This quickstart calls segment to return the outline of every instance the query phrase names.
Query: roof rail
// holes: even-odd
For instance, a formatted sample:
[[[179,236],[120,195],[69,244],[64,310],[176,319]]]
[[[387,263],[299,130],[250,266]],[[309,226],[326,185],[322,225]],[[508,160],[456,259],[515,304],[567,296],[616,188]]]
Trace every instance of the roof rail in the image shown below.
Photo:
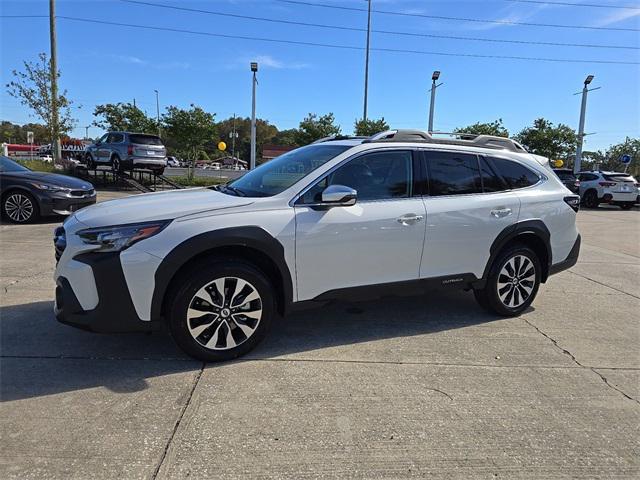
[[[389,130],[373,135],[362,143],[383,142],[415,142],[437,144],[469,146],[496,149],[508,150],[514,152],[523,153],[527,152],[525,148],[513,139],[498,136],[470,134],[459,132],[447,133],[449,132],[437,132],[429,133],[425,131],[409,129],[401,129],[397,130]],[[438,138],[433,135],[445,135],[458,138]]]
[[[346,140],[363,139],[367,139],[370,137],[364,136],[359,136],[337,135],[332,135],[330,136],[324,137],[317,140],[316,140],[310,144],[313,144],[322,143],[330,141]]]

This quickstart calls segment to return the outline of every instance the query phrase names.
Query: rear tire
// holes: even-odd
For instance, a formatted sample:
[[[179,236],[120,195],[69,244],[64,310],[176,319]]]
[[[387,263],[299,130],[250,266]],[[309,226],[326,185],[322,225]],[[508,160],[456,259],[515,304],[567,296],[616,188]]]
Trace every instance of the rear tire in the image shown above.
[[[594,190],[589,190],[584,194],[583,199],[583,203],[586,208],[596,208],[598,207],[600,202],[599,202],[597,194],[598,193]]]
[[[165,169],[164,167],[162,168],[154,169],[153,171],[154,175],[159,176],[164,174]]]
[[[167,305],[169,331],[179,347],[189,355],[204,362],[225,361],[243,355],[253,349],[266,336],[276,310],[273,287],[266,276],[254,266],[241,260],[213,258],[191,267],[178,278],[169,294]]]
[[[535,298],[541,281],[541,266],[539,258],[533,250],[523,244],[515,244],[507,248],[500,253],[491,266],[485,287],[474,291],[475,298],[484,309],[503,316],[517,316],[529,307]]]

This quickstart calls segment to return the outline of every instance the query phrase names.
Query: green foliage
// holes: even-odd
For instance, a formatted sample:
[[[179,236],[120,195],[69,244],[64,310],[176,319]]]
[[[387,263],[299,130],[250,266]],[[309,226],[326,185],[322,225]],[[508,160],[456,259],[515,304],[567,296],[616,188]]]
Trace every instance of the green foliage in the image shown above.
[[[34,171],[43,172],[56,172],[53,162],[46,162],[41,160],[35,159],[30,160],[16,160],[16,162]]]
[[[368,119],[364,119],[356,120],[354,124],[354,132],[356,136],[371,136],[382,131],[389,130],[389,126],[382,116],[379,120]]]
[[[92,123],[96,126],[108,131],[127,131],[131,132],[153,134],[157,133],[158,129],[157,121],[151,118],[144,112],[136,106],[130,103],[109,103],[96,106],[93,113],[97,119]]]
[[[468,126],[454,129],[454,132],[459,133],[465,133],[483,135],[491,135],[505,137],[509,136],[508,130],[504,127],[502,119],[499,119],[492,122],[484,123],[477,122],[477,123]]]
[[[175,106],[171,106],[166,109],[166,113],[162,116],[163,128],[165,139],[165,144],[171,149],[173,149],[184,157],[190,159],[197,159],[198,152],[204,151],[206,145],[212,146],[215,142],[217,138],[217,125],[215,121],[215,114],[206,112],[200,107],[191,104],[190,109],[182,109]]]
[[[539,118],[534,121],[533,127],[528,127],[524,129],[516,135],[515,139],[523,145],[532,153],[544,156],[551,160],[560,159],[567,159],[575,153],[577,142],[577,136],[574,130],[568,126],[563,124],[553,125],[553,123],[543,118]]]
[[[34,134],[34,144],[36,145],[51,142],[50,134],[46,127],[43,125],[35,123],[30,123],[23,125],[14,124],[8,121],[0,121],[0,143],[27,143],[27,132],[32,131]]]
[[[251,119],[247,117],[245,118],[235,117],[235,130],[238,135],[235,144],[235,156],[246,161],[250,160]],[[258,156],[264,145],[270,143],[275,143],[274,139],[278,132],[277,128],[266,120],[256,119],[256,148]],[[233,155],[232,140],[228,135],[233,132],[234,120],[232,116],[218,123],[218,138],[227,144],[227,149],[225,155]]]
[[[271,140],[274,145],[289,146],[298,146],[297,141],[298,129],[289,129],[278,131],[275,135]]]
[[[45,53],[39,53],[39,62],[23,62],[25,71],[12,70],[14,80],[10,81],[6,86],[8,94],[19,100],[21,104],[29,108],[34,115],[42,120],[49,135],[49,141],[69,133],[74,128],[76,121],[72,115],[71,108],[72,102],[68,99],[66,90],[59,91],[57,101],[55,106],[51,93],[52,74],[50,61]],[[53,125],[53,113],[57,108],[58,114],[58,125]],[[61,78],[58,70],[56,79]]]
[[[309,144],[319,139],[334,135],[339,135],[341,131],[340,127],[335,124],[335,119],[333,113],[329,113],[325,115],[319,116],[313,113],[309,113],[300,123],[296,138],[296,144],[301,146]]]
[[[640,138],[636,138],[626,137],[625,141],[621,143],[612,145],[604,152],[600,151],[583,153],[583,169],[595,168],[599,168],[603,170],[624,171],[624,165],[619,160],[622,155],[628,154],[633,158],[627,170],[630,173],[635,176],[640,175]]]

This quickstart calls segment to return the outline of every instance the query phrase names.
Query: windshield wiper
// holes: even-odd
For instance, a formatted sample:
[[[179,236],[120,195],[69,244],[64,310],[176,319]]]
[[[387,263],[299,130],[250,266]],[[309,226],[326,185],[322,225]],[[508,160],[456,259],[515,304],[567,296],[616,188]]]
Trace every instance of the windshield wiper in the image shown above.
[[[232,186],[221,184],[213,186],[214,191],[215,190],[227,194],[230,192],[236,196],[238,196],[243,197],[247,195],[244,192],[237,188]]]

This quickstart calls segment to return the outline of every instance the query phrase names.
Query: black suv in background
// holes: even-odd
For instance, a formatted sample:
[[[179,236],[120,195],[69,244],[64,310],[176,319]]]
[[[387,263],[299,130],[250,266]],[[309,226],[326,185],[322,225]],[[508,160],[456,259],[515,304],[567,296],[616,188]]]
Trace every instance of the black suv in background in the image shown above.
[[[571,169],[562,169],[553,169],[554,172],[558,177],[567,189],[568,188],[572,193],[578,194],[579,192],[580,182]]]

